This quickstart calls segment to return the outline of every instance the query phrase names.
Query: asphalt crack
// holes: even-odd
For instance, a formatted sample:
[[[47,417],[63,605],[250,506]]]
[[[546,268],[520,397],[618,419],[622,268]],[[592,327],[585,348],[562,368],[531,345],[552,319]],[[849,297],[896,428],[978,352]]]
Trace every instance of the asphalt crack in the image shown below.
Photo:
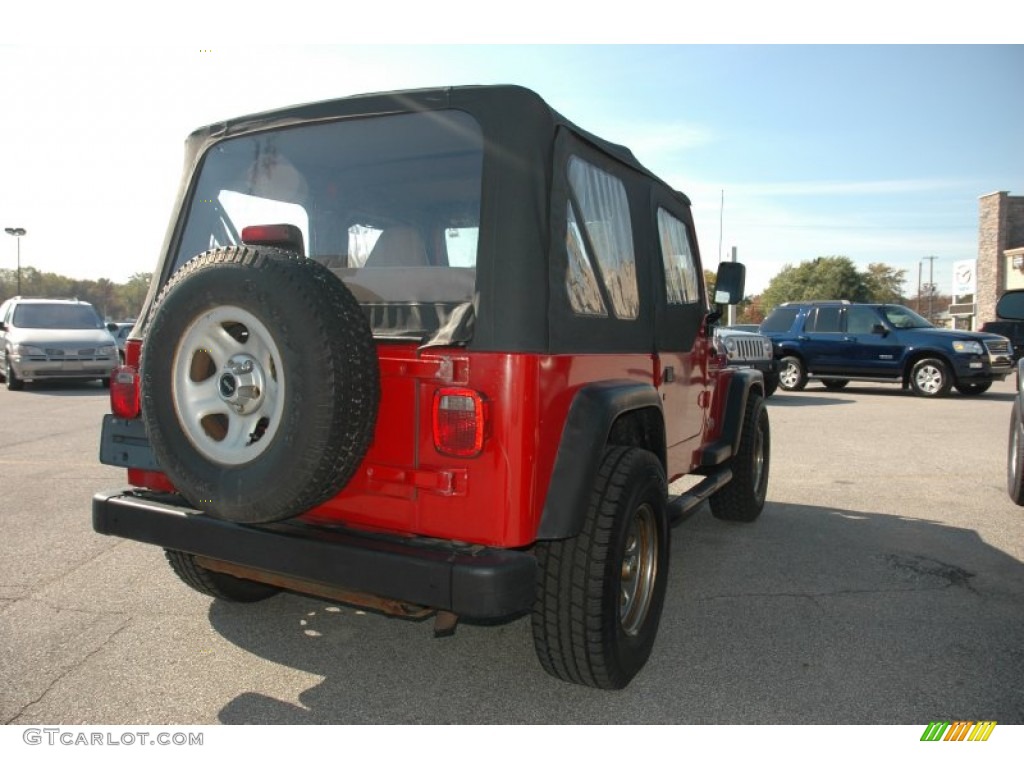
[[[106,649],[107,645],[132,624],[132,618],[128,617],[114,631],[109,634],[91,651],[76,662],[61,671],[46,687],[40,695],[20,708],[14,716],[4,722],[5,725],[10,725],[16,721],[32,707],[39,703],[64,679],[70,674],[78,670],[97,654]]]

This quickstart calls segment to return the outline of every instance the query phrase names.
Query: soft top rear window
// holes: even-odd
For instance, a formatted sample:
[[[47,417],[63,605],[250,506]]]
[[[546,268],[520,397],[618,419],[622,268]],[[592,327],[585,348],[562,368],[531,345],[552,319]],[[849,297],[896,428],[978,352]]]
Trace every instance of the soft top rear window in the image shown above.
[[[479,234],[483,140],[479,126],[472,116],[456,110],[382,116],[301,125],[227,139],[207,151],[186,212],[187,219],[177,246],[174,269],[208,248],[241,244],[240,232],[249,225],[292,224],[301,232],[306,256],[323,263],[348,285],[366,311],[376,336],[456,343],[468,341],[471,332]]]

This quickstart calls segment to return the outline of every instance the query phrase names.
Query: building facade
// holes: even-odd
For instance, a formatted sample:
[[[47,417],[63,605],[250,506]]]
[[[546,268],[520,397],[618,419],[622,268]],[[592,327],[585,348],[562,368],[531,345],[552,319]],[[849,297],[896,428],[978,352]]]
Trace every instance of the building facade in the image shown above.
[[[1009,289],[1024,288],[1024,196],[1011,196],[1008,192],[1000,191],[981,196],[979,200],[979,233],[977,266],[976,325],[996,319],[995,306],[1002,293]]]

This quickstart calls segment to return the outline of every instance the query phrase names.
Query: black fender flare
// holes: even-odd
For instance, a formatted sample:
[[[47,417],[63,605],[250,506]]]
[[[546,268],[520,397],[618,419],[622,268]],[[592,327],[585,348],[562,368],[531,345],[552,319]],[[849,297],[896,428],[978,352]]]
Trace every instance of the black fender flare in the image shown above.
[[[731,372],[725,397],[722,420],[722,428],[718,439],[704,448],[701,454],[701,467],[706,470],[719,466],[733,456],[738,451],[742,434],[744,416],[748,399],[752,390],[758,391],[762,398],[765,397],[764,381],[761,372],[754,369],[736,369]]]
[[[594,478],[599,469],[613,425],[620,416],[631,411],[655,408],[663,421],[661,398],[652,384],[629,381],[607,381],[586,385],[575,393],[564,425],[536,535],[539,540],[562,539],[576,535],[581,528]],[[666,459],[662,421],[661,444],[653,451],[664,468]]]

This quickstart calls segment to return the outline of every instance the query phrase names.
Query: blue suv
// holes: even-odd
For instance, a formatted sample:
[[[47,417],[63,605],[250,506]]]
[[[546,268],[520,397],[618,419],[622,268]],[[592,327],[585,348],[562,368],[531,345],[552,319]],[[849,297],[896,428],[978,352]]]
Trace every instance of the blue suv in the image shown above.
[[[996,334],[940,329],[906,307],[892,304],[858,304],[845,301],[788,302],[776,307],[761,325],[761,333],[772,339],[775,357],[779,360],[780,386],[786,390],[801,390],[811,378],[818,379],[830,390],[842,389],[850,380],[894,383],[910,389],[916,394],[929,397],[944,396],[953,386],[964,395],[978,395],[988,390],[993,381],[1001,381],[1013,370],[1010,340]]]

